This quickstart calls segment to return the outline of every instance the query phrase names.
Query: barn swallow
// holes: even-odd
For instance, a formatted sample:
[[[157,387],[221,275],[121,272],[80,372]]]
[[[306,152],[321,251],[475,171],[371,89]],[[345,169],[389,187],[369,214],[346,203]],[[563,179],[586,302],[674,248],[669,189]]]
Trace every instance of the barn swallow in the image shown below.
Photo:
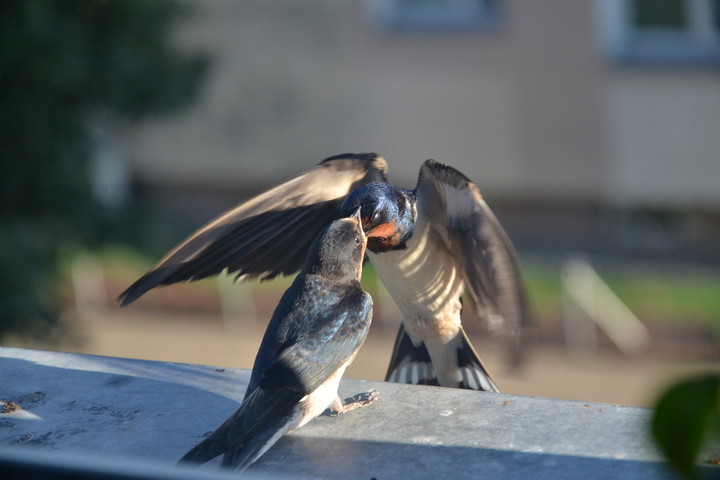
[[[429,160],[423,164],[414,191],[387,184],[387,161],[374,153],[340,155],[328,158],[313,168],[240,204],[192,234],[119,296],[122,305],[126,305],[156,286],[199,279],[218,274],[224,269],[236,273],[238,279],[251,278],[267,279],[297,271],[316,233],[331,221],[360,207],[363,227],[367,237],[368,257],[402,313],[402,323],[398,332],[386,379],[399,382],[494,391],[498,389],[468,339],[461,325],[462,293],[466,291],[479,317],[511,346],[516,358],[520,356],[520,340],[527,321],[527,308],[517,255],[508,236],[473,182],[454,168]]]
[[[372,298],[359,286],[366,241],[360,222],[359,211],[353,216],[335,221],[323,230],[311,247],[303,268],[282,297],[269,323],[256,358],[242,405],[218,429],[187,453],[180,462],[203,463],[223,454],[222,465],[242,471],[263,454],[284,434],[302,426],[328,408],[340,413],[371,403],[375,399],[374,392],[354,402],[343,404],[337,393],[340,379],[367,336],[372,317]]]

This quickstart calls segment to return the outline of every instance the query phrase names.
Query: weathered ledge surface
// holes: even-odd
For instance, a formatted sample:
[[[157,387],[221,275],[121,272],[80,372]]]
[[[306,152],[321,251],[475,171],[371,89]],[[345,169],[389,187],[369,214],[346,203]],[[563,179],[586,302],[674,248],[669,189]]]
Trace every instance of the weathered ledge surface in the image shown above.
[[[651,410],[631,407],[354,380],[343,380],[340,393],[345,397],[377,388],[382,399],[369,407],[339,416],[323,416],[282,439],[247,471],[244,478],[411,479],[461,478],[476,479],[651,479],[676,478],[663,463],[647,432]],[[15,402],[0,413],[0,471],[2,480],[16,478],[29,468],[37,478],[58,478],[53,471],[76,471],[76,478],[206,478],[232,478],[217,472],[217,462],[196,470],[175,468],[175,461],[237,408],[250,375],[246,370],[0,347],[0,403]]]

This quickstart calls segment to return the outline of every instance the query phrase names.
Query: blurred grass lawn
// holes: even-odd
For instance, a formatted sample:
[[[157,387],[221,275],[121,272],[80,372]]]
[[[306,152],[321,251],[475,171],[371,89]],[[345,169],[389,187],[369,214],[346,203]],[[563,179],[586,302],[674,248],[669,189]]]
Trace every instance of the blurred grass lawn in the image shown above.
[[[599,274],[611,289],[636,316],[644,322],[666,324],[708,326],[720,334],[720,268],[713,272],[709,269],[684,266],[675,268],[641,264],[622,267],[615,266],[605,269],[599,268]],[[533,312],[540,321],[551,321],[560,317],[562,310],[562,296],[559,266],[542,265],[529,262],[523,271]]]
[[[720,335],[720,268],[704,268],[686,265],[672,266],[642,263],[615,264],[606,268],[596,267],[600,275],[610,288],[638,318],[645,322],[663,325],[683,325],[706,326]],[[523,273],[533,318],[539,323],[556,322],[562,317],[562,292],[560,264],[555,262],[529,260],[523,262]],[[152,266],[154,262],[130,250],[119,247],[108,247],[98,255],[106,276],[114,282],[128,286]],[[271,281],[253,282],[253,288],[261,294],[279,294],[287,288],[293,277],[279,277]],[[364,288],[372,294],[377,294],[379,280],[369,262],[365,268],[362,281]],[[210,297],[217,296],[217,288],[213,283],[199,282],[197,288]],[[69,268],[65,276],[69,279]]]

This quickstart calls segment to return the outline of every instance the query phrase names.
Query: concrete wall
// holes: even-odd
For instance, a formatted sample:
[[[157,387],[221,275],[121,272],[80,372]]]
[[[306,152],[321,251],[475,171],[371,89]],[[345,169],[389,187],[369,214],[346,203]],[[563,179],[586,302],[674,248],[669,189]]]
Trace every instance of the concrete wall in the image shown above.
[[[122,138],[134,174],[145,183],[168,187],[216,188],[240,191],[254,190],[300,171],[327,156],[348,151],[377,151],[390,160],[391,179],[406,186],[414,186],[420,162],[430,157],[454,165],[476,181],[489,197],[521,202],[582,200],[598,204],[720,206],[717,126],[720,122],[720,73],[716,70],[680,67],[625,67],[612,63],[603,52],[601,15],[592,0],[504,1],[501,24],[490,31],[385,30],[368,16],[365,1],[196,1],[201,13],[181,34],[181,42],[206,48],[216,60],[203,98],[194,108],[173,119],[142,123]]]

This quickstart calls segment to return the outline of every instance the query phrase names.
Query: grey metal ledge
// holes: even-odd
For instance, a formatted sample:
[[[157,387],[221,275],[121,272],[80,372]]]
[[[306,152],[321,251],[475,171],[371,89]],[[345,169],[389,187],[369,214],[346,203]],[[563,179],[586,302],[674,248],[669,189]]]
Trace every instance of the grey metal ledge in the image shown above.
[[[376,388],[382,399],[369,407],[338,416],[322,416],[283,438],[246,472],[245,478],[412,479],[458,478],[511,479],[649,479],[676,478],[663,463],[647,433],[651,410],[640,408],[354,380],[343,380],[340,395],[347,397]],[[74,478],[231,478],[217,471],[218,461],[195,471],[176,468],[175,461],[237,408],[250,375],[244,370],[0,347],[0,403],[14,402],[22,408],[0,415],[0,467],[3,479],[12,479],[11,473],[43,463],[35,478],[52,478],[53,468],[80,471]]]

